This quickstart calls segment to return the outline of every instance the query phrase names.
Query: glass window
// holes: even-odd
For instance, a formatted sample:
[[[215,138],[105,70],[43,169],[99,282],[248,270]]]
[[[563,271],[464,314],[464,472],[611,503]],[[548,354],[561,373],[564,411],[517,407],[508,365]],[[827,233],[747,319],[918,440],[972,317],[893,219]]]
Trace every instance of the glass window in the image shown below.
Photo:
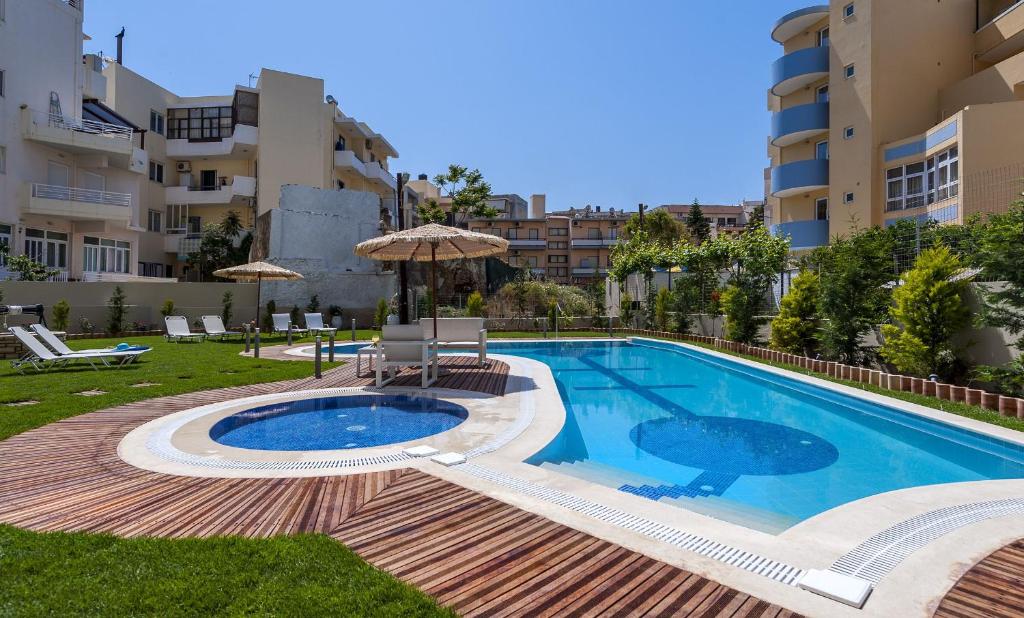
[[[506,239],[511,240],[518,240],[518,229],[514,228],[509,228],[506,232]]]
[[[568,236],[568,228],[549,228],[548,233],[549,237]]]
[[[6,263],[6,255],[10,250],[12,242],[12,225],[0,224],[0,266],[4,266]]]
[[[587,233],[588,231],[588,239],[595,240],[601,240],[601,232],[600,228],[588,228]]]
[[[844,6],[843,11],[843,15],[844,19],[852,17],[855,13],[855,6],[852,2]]]
[[[85,237],[83,243],[83,271],[88,272],[130,273],[131,257],[130,242],[92,237]]]
[[[821,221],[828,220],[828,198],[818,198],[815,202],[815,219]]]
[[[853,126],[849,126],[844,129],[844,139],[851,139],[854,137],[855,131]]]
[[[6,146],[0,146],[0,174],[6,174]]]
[[[154,110],[151,110],[150,117],[150,131],[154,132],[161,135],[164,135],[165,129],[165,118],[163,114]]]
[[[163,164],[151,161],[149,168],[149,180],[156,182],[163,184],[164,180],[164,168]]]
[[[532,229],[528,230],[528,235],[529,239],[534,240],[539,239],[539,230],[537,229]]]
[[[548,255],[548,263],[557,264],[562,264],[567,263],[568,259],[568,255]]]
[[[825,103],[829,102],[829,85],[824,85],[817,88],[816,93],[816,102],[821,103]]]
[[[203,107],[199,108],[180,108],[167,110],[167,139],[214,140],[220,140],[231,136],[233,132],[233,115],[231,107]]]
[[[818,31],[817,36],[817,47],[827,47],[829,44],[829,29],[830,28],[826,27]]]
[[[849,79],[855,76],[855,64],[849,64],[844,69],[844,74],[846,79]]]
[[[815,153],[817,159],[822,160],[826,160],[829,158],[829,154],[828,141],[817,142]]]
[[[151,232],[161,232],[162,224],[162,212],[154,210],[148,210],[148,217],[147,230]]]
[[[548,241],[548,249],[568,249],[568,242],[564,241]]]
[[[852,192],[848,192],[844,194],[844,203],[848,204],[853,202],[854,200],[854,193]]]
[[[0,97],[5,96],[5,71],[0,69]]]

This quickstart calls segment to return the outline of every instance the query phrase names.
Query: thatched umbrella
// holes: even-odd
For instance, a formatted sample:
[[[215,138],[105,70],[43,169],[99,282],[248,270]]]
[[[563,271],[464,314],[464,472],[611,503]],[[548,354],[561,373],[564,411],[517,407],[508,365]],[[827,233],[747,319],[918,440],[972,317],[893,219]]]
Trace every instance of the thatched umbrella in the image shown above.
[[[261,284],[263,280],[271,280],[275,281],[304,279],[301,274],[267,262],[260,261],[217,270],[213,274],[218,277],[244,281],[255,281],[257,285],[257,302],[256,327],[260,326],[261,298]]]
[[[428,224],[420,227],[389,234],[359,243],[355,248],[355,255],[383,261],[403,261],[410,260],[431,262],[431,309],[434,320],[434,338],[437,336],[437,316],[436,301],[437,295],[436,272],[436,261],[492,256],[506,253],[510,242],[499,237],[436,224]]]

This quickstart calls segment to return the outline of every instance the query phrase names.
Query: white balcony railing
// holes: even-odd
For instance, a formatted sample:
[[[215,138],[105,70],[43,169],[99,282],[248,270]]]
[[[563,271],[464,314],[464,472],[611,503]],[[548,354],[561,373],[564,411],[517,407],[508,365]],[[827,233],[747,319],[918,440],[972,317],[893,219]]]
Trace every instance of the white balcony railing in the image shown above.
[[[125,193],[110,192],[90,189],[33,183],[31,192],[32,198],[48,199],[120,206],[131,206],[131,194]]]
[[[32,121],[37,124],[43,124],[47,126],[85,133],[104,136],[116,139],[122,139],[131,141],[133,134],[133,128],[85,119],[76,119],[56,114],[35,110],[31,110]]]

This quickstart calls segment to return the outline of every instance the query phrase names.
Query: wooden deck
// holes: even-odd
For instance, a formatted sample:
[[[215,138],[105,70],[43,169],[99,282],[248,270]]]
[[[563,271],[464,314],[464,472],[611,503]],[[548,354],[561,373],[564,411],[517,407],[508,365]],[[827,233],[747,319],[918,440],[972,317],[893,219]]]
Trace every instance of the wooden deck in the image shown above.
[[[127,432],[148,420],[186,408],[244,396],[320,387],[365,384],[369,379],[356,377],[348,364],[317,381],[310,379],[203,392],[139,402],[67,419],[0,442],[0,521],[29,529],[104,532],[127,536],[202,537],[217,535],[264,536],[302,532],[326,533],[351,547],[371,563],[419,587],[464,615],[652,615],[787,618],[790,612],[717,583],[535,515],[416,470],[298,479],[225,479],[178,477],[136,469],[118,459],[116,445]],[[498,361],[485,368],[457,367],[440,385],[498,394],[504,391],[508,368]],[[466,360],[447,356],[445,364],[451,366]]]
[[[935,614],[935,618],[1024,618],[1024,538],[993,553],[970,569],[954,586],[944,598]]]

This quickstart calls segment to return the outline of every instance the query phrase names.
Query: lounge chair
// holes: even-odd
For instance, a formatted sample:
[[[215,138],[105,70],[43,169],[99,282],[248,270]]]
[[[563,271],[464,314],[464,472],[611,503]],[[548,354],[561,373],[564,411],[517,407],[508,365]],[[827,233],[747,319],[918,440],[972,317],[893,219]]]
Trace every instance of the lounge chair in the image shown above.
[[[332,327],[325,327],[322,314],[318,313],[305,313],[304,317],[307,329],[314,335],[332,334],[336,333],[337,329]]]
[[[42,341],[60,356],[136,352],[140,353],[129,357],[127,362],[134,362],[141,353],[151,350],[148,346],[129,346],[121,343],[119,347],[113,348],[74,350],[68,347],[65,343],[46,327],[41,324],[36,324],[29,326],[38,336]],[[118,349],[122,346],[126,346],[126,350]]]
[[[165,325],[167,332],[165,336],[168,341],[173,341],[177,342],[182,341],[202,341],[206,338],[206,333],[198,333],[190,331],[187,319],[183,316],[165,316]]]
[[[282,313],[278,314],[272,314],[273,326],[273,332],[276,334],[286,334],[290,330],[293,335],[304,336],[308,331],[295,325],[290,323],[290,315],[286,313]]]
[[[237,336],[241,337],[245,333],[238,331],[230,331],[226,329],[221,316],[213,315],[201,316],[201,319],[205,333],[209,337],[219,337],[222,341],[231,336]]]
[[[426,388],[438,379],[438,350],[436,338],[424,339],[422,327],[413,325],[385,325],[382,329],[382,336],[378,344],[376,355],[376,386],[381,387],[393,381],[397,375],[395,369],[401,367],[419,367],[421,371],[421,388]],[[389,376],[385,381],[384,377],[386,370]]]
[[[487,360],[486,354],[487,336],[483,318],[437,318],[437,336],[439,348],[448,350],[457,349],[476,351],[480,365],[484,365]],[[433,319],[427,318],[419,320],[425,337],[433,337],[434,330]]]
[[[29,365],[38,371],[44,371],[57,367],[61,367],[77,360],[86,360],[94,369],[98,369],[95,363],[97,359],[105,366],[110,366],[112,362],[117,366],[122,366],[131,362],[147,350],[106,351],[85,353],[81,352],[73,352],[69,354],[57,354],[49,349],[22,327],[10,327],[9,330],[28,351],[23,357],[12,361],[12,367],[20,373],[24,373],[24,368]]]

